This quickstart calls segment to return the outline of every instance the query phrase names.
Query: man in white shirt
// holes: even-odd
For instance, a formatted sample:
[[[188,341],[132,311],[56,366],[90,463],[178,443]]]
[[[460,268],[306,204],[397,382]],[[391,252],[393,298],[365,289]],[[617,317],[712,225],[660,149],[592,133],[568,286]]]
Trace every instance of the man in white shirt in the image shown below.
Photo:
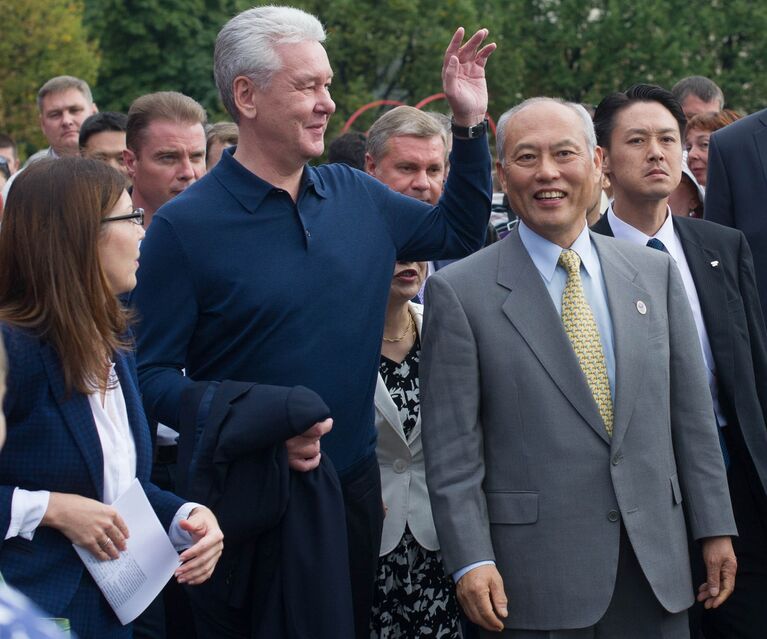
[[[606,214],[591,230],[669,253],[678,267],[695,322],[717,424],[739,536],[733,542],[738,562],[738,584],[732,598],[716,609],[694,608],[690,616],[694,637],[701,623],[707,637],[761,637],[767,625],[767,501],[767,430],[765,426],[767,399],[767,338],[757,291],[752,256],[742,232],[701,220],[672,216],[667,201],[681,179],[682,145],[685,118],[682,106],[670,92],[652,85],[635,85],[626,91],[609,95],[598,107],[594,118],[598,141],[604,152],[604,169],[614,188],[614,199]],[[693,560],[693,570],[703,571],[703,566]]]

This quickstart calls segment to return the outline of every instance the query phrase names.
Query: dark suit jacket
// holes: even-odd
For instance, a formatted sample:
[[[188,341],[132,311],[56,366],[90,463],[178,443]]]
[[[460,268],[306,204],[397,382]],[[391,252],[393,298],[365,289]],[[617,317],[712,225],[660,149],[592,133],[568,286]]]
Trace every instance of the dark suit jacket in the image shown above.
[[[324,455],[318,468],[306,474],[289,470],[284,442],[329,416],[329,408],[315,392],[303,387],[277,387],[246,382],[226,381],[216,384],[197,382],[184,393],[180,423],[179,468],[182,474],[179,491],[193,501],[204,503],[215,512],[228,543],[210,582],[196,587],[192,593],[196,606],[211,606],[210,615],[229,606],[252,611],[251,637],[267,639],[350,639],[353,633],[344,505],[340,484],[332,464]]]
[[[701,305],[702,314],[715,362],[719,399],[729,423],[739,430],[761,481],[763,490],[767,491],[767,428],[765,420],[767,413],[767,335],[754,277],[754,268],[750,249],[742,233],[702,220],[674,217],[673,222],[682,244]],[[606,214],[592,227],[592,231],[609,236],[613,235]]]
[[[51,616],[70,618],[74,630],[81,636],[109,636],[109,628],[82,628],[78,614],[84,611],[68,609],[81,579],[91,579],[68,539],[54,528],[39,527],[31,542],[18,537],[2,541],[10,523],[11,505],[14,487],[76,494],[101,501],[103,494],[103,461],[101,445],[87,397],[78,393],[66,396],[62,369],[58,356],[51,346],[26,331],[2,325],[2,334],[8,355],[9,369],[7,393],[4,405],[8,431],[7,440],[0,457],[0,571],[8,582],[23,592]],[[136,474],[164,528],[168,528],[183,500],[158,488],[149,482],[151,463],[150,437],[139,394],[134,362],[132,354],[117,354],[115,358],[115,367],[124,397],[137,453]],[[121,628],[115,616],[115,627]]]
[[[764,315],[767,302],[767,108],[736,122],[716,132],[711,136],[708,160],[708,171],[704,214],[706,219],[738,229],[744,233],[753,252],[757,284]]]

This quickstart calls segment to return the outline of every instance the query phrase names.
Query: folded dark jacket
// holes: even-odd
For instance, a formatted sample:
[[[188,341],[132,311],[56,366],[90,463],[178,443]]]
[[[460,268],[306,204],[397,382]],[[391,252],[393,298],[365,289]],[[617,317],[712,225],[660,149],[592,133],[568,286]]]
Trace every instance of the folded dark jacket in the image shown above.
[[[288,639],[349,638],[353,635],[344,503],[340,485],[333,464],[323,455],[319,468],[305,474],[289,470],[284,442],[329,416],[329,410],[319,395],[304,387],[281,387],[242,382],[226,381],[219,383],[195,383],[184,395],[179,427],[179,495],[208,506],[215,512],[225,536],[225,551],[210,581],[201,587],[213,597],[239,609],[246,605],[253,610],[253,637],[284,637]]]

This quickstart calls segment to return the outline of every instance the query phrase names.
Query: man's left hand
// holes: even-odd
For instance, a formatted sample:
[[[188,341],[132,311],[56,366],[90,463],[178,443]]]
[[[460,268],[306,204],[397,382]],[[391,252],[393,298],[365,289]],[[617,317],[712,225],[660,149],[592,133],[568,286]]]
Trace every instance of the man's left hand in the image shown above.
[[[182,552],[179,558],[183,563],[176,571],[175,575],[179,583],[191,585],[197,585],[209,579],[222,553],[223,547],[223,534],[213,513],[207,507],[195,507],[186,520],[182,520],[179,524],[182,529],[190,533],[194,542],[193,546]]]
[[[706,538],[702,540],[702,553],[707,572],[707,581],[700,586],[698,591],[697,600],[704,603],[705,609],[718,608],[734,591],[737,563],[730,537],[725,536]]]
[[[445,53],[442,72],[444,90],[452,111],[455,123],[461,126],[472,126],[483,121],[487,109],[488,99],[485,72],[485,65],[489,56],[496,48],[495,42],[478,49],[489,33],[487,29],[480,29],[461,47],[465,29],[461,26],[455,33]]]

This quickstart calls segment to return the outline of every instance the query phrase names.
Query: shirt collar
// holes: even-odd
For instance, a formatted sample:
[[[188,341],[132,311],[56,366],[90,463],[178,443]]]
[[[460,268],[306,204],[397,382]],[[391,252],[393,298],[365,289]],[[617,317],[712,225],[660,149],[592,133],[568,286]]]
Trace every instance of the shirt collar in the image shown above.
[[[271,192],[277,190],[274,186],[249,170],[233,157],[237,147],[233,146],[224,150],[220,160],[212,170],[211,175],[215,177],[224,188],[232,194],[244,208],[251,212],[255,212]],[[320,197],[327,198],[327,190],[316,168],[306,165],[303,172],[299,194],[299,198],[310,188]]]
[[[615,238],[630,242],[634,244],[646,245],[649,239],[655,238],[661,241],[673,259],[678,262],[678,249],[676,237],[673,225],[673,220],[670,208],[667,205],[667,211],[666,218],[657,232],[652,236],[648,235],[617,217],[614,212],[612,202],[607,211],[609,225]]]
[[[542,237],[533,231],[520,219],[518,224],[519,234],[521,240],[536,267],[546,281],[551,281],[558,264],[559,257],[562,252],[563,248]],[[583,265],[590,277],[595,277],[599,268],[599,263],[591,242],[588,227],[585,223],[582,231],[569,248],[578,254]]]

